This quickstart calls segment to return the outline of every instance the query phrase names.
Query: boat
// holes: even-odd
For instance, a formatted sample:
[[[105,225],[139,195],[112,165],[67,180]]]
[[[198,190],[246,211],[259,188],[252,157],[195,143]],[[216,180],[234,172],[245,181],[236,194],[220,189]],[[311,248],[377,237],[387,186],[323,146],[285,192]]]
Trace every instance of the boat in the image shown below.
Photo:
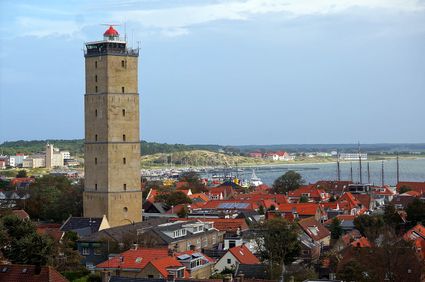
[[[259,177],[255,174],[255,170],[253,168],[253,172],[250,180],[250,185],[253,186],[258,186],[263,184],[263,183]]]

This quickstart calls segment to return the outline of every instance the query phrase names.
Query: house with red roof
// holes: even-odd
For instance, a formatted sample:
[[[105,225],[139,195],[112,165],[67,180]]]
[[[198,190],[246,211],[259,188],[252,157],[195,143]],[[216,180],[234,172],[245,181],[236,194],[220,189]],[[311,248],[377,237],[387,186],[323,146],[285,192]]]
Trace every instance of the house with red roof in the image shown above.
[[[337,215],[336,218],[338,218],[340,222],[341,227],[345,232],[350,231],[354,229],[354,220],[356,217],[355,215],[341,214],[339,215]],[[333,218],[331,218],[324,222],[324,224],[326,227],[330,226],[333,220]]]
[[[144,278],[154,279],[158,279],[172,277],[178,279],[186,279],[191,277],[185,266],[175,257],[171,256],[166,257],[157,259],[150,261],[147,265],[143,270],[140,276]]]
[[[345,214],[349,214],[354,215],[359,214],[359,213],[362,208],[362,204],[353,194],[349,192],[345,192],[337,201],[340,209],[344,211]]]
[[[51,266],[43,266],[41,267],[33,265],[6,264],[0,264],[0,281],[5,282],[19,282],[23,281],[30,282],[68,282],[68,280],[64,277]]]
[[[396,192],[392,190],[389,186],[385,186],[383,187],[372,187],[372,191],[373,197],[375,202],[380,205],[384,205],[390,203],[395,195],[396,195]]]
[[[335,196],[341,196],[344,192],[348,191],[348,188],[349,184],[352,184],[352,181],[333,181],[324,180],[320,181],[317,181],[315,184],[316,188],[323,189],[328,193]]]
[[[352,244],[349,244],[353,247],[358,248],[371,248],[372,246],[371,242],[365,237],[363,236],[358,239],[350,243]]]
[[[406,232],[403,236],[404,240],[408,241],[412,241],[416,252],[419,257],[424,260],[425,258],[425,227],[421,224],[420,223],[415,226]]]
[[[226,269],[236,269],[239,264],[244,264],[255,265],[260,264],[259,259],[244,245],[240,245],[242,246],[237,246],[229,249],[224,256],[219,259],[216,264],[214,268],[216,273],[219,273]]]
[[[303,232],[309,237],[311,238],[311,240],[321,245],[322,246],[329,246],[330,244],[330,237],[331,233],[330,232],[323,224],[318,221],[313,217],[309,217],[298,221],[298,224]]]
[[[232,186],[228,185],[220,185],[220,186],[208,188],[208,192],[205,193],[208,195],[209,200],[226,200],[231,199],[234,194],[234,192]]]
[[[55,242],[59,242],[62,238],[65,233],[66,232],[64,232],[60,230],[61,226],[61,224],[49,223],[41,223],[36,225],[36,230],[37,234],[42,235],[46,235],[52,238]]]
[[[397,191],[400,191],[401,188],[406,188],[410,190],[416,191],[422,194],[425,193],[425,182],[413,182],[403,181],[397,183],[396,188]]]
[[[325,211],[321,205],[317,203],[290,203],[286,204],[280,204],[278,210],[279,212],[284,213],[291,213],[297,218],[305,218],[313,216],[317,221],[322,221],[327,219],[327,215]]]
[[[325,202],[329,200],[330,196],[325,190],[317,188],[315,185],[305,185],[307,186],[302,186],[295,190],[289,192],[288,194],[288,198],[291,203],[296,203],[300,201],[301,197],[305,197],[307,198],[309,202]]]

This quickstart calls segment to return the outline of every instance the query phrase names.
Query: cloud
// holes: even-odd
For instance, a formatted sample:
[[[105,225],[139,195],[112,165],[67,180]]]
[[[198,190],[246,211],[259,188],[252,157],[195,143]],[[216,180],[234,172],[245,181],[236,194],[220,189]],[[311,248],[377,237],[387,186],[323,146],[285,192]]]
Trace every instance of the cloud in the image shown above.
[[[82,29],[83,25],[71,20],[53,20],[43,19],[31,17],[18,17],[16,20],[18,27],[19,31],[18,32],[20,36],[34,36],[39,38],[49,36],[70,36],[74,35]]]
[[[111,16],[114,21],[128,21],[138,23],[143,26],[149,28],[154,28],[162,30],[186,30],[179,35],[187,34],[187,28],[195,25],[222,20],[249,20],[252,16],[273,13],[282,13],[288,18],[310,15],[323,15],[340,13],[352,8],[384,9],[388,10],[407,11],[419,11],[424,10],[425,4],[412,0],[319,0],[249,0],[245,1],[226,1],[201,5],[190,5],[170,8],[152,9],[142,9],[134,6],[126,10],[114,11]],[[177,33],[169,33],[175,36]]]

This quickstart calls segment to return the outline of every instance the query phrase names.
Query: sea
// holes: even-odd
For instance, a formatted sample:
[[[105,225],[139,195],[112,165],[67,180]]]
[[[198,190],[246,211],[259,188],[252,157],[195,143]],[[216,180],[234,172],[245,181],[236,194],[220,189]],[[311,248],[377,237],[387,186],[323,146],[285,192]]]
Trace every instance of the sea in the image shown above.
[[[236,176],[241,179],[250,179],[253,172],[261,179],[263,183],[271,186],[275,180],[289,170],[293,170],[301,174],[306,183],[314,183],[319,180],[337,180],[337,164],[336,163],[283,164],[241,168],[231,171],[232,175]],[[393,159],[381,161],[362,161],[362,182],[378,185],[381,185],[383,179],[385,184],[393,186],[397,184],[397,161]],[[404,159],[399,160],[399,177],[400,181],[414,181],[425,182],[425,158],[420,158],[416,159]],[[353,182],[360,182],[360,165],[358,161],[351,162],[340,162],[340,172],[341,180],[353,180]],[[367,167],[369,163],[369,178]]]

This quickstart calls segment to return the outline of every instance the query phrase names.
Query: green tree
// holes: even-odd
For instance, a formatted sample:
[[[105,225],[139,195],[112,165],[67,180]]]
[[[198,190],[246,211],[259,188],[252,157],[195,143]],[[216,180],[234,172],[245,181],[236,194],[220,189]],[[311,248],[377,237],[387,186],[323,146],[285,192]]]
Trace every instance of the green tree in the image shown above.
[[[258,212],[260,215],[264,215],[265,213],[265,211],[264,206],[260,205],[258,211]]]
[[[275,193],[283,194],[296,189],[298,188],[305,183],[305,182],[301,175],[298,173],[294,171],[290,170],[275,180],[273,185],[273,189]]]
[[[374,281],[367,272],[368,269],[362,265],[358,262],[354,260],[349,262],[342,267],[337,273],[337,278],[344,281],[354,281],[359,282]]]
[[[405,193],[412,190],[410,189],[412,188],[410,188],[406,186],[402,186],[401,188],[400,186],[399,193],[400,194],[401,194]]]
[[[16,176],[16,178],[26,178],[27,176],[27,171],[25,170],[22,170],[18,171],[18,172]]]
[[[68,215],[78,216],[82,216],[82,199],[83,185],[71,185],[70,181],[65,177],[61,176],[53,176],[47,175],[41,178],[37,178],[35,182],[30,187],[30,197],[26,203],[26,210],[32,218],[36,219],[53,221],[56,222],[62,222],[70,216]]]
[[[294,261],[299,254],[301,247],[298,238],[298,229],[297,225],[282,218],[274,218],[260,225],[259,229],[259,233],[256,238],[259,247],[258,252],[263,262],[268,264],[271,278],[273,279],[280,275],[285,268],[285,264],[288,264]]]
[[[362,235],[367,237],[371,242],[374,242],[375,240],[380,234],[384,225],[384,221],[382,217],[383,216],[381,216],[360,215],[354,219],[354,225],[357,230],[359,230]]]
[[[3,254],[5,258],[9,260],[13,263],[21,264],[46,265],[52,256],[53,244],[52,240],[46,236],[42,236],[36,233],[34,225],[30,221],[22,220],[12,214],[1,218],[0,231],[1,236],[3,236],[3,240],[0,240],[0,250]]]
[[[307,196],[303,195],[302,197],[301,195],[299,202],[302,203],[306,203],[310,200],[309,199]]]
[[[181,204],[191,204],[192,202],[190,198],[186,196],[183,192],[179,191],[174,191],[174,192],[157,195],[155,199],[156,201],[165,203],[168,207],[175,206]]]
[[[188,208],[185,206],[177,212],[177,216],[180,218],[187,218],[187,216],[189,212]]]
[[[385,206],[384,214],[383,219],[385,223],[386,224],[391,227],[395,230],[398,230],[402,221],[401,217],[400,216],[397,212],[394,205],[392,204],[390,204]]]
[[[179,177],[179,181],[183,181],[188,183],[188,187],[187,188],[191,189],[192,192],[195,193],[205,192],[207,190],[205,186],[201,181],[200,177],[198,173],[194,171],[190,171],[186,172],[183,172]]]
[[[407,219],[412,227],[413,226],[417,224],[418,222],[425,223],[425,202],[417,198],[416,198],[406,207]]]
[[[341,226],[341,221],[336,217],[335,216],[332,220],[331,225],[330,223],[329,229],[331,232],[331,238],[336,240],[340,238],[343,233],[343,230]]]

